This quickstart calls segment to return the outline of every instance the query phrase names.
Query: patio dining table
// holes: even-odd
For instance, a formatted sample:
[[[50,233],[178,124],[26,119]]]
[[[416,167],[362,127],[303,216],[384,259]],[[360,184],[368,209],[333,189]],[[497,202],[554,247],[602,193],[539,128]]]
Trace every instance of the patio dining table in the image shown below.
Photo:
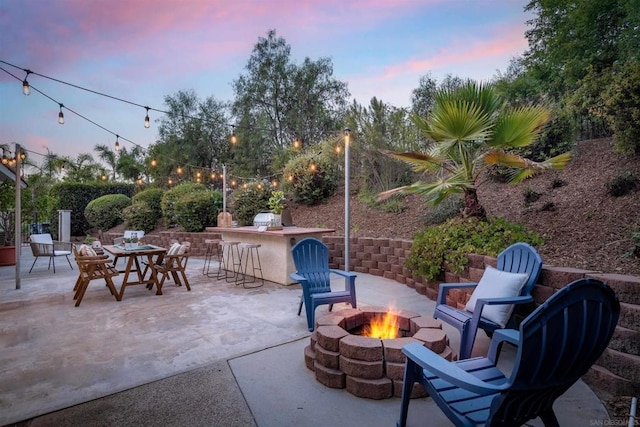
[[[157,289],[156,295],[162,295],[162,286],[158,278],[156,264],[161,262],[168,249],[159,246],[151,245],[140,245],[136,247],[126,247],[122,245],[104,245],[103,249],[114,256],[114,265],[119,258],[127,258],[127,262],[124,271],[124,276],[119,295],[121,299],[127,286],[144,284],[150,289],[155,285]],[[141,264],[139,257],[146,258],[146,262]],[[133,281],[128,279],[134,273]],[[150,273],[149,277],[146,276],[148,270]]]

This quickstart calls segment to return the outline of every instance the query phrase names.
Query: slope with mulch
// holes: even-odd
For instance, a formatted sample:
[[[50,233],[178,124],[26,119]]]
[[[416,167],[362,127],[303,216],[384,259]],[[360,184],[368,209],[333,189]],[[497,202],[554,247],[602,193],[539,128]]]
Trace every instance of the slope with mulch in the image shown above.
[[[542,234],[547,242],[538,249],[546,264],[551,265],[594,270],[610,273],[640,275],[640,260],[632,254],[634,243],[631,236],[634,231],[640,231],[640,192],[636,191],[623,197],[612,197],[607,192],[607,183],[625,171],[640,172],[640,158],[623,156],[615,153],[612,139],[581,141],[574,151],[574,158],[565,170],[544,173],[517,185],[485,181],[478,188],[479,198],[489,215],[521,223]],[[403,199],[408,208],[402,213],[386,213],[359,202],[355,196],[350,197],[351,235],[361,237],[379,237],[411,239],[416,232],[423,229],[428,208],[420,197],[411,194]],[[292,206],[293,221],[299,226],[335,228],[337,234],[344,234],[344,194],[338,194],[324,204],[313,206]],[[525,204],[525,193],[539,193],[538,200]]]

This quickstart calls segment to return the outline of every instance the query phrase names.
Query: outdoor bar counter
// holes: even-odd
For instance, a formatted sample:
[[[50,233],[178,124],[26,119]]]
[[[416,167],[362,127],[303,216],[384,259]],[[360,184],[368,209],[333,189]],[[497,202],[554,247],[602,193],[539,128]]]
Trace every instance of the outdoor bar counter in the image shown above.
[[[307,237],[314,237],[320,239],[323,235],[335,232],[336,229],[290,227],[284,227],[278,230],[259,231],[258,227],[249,226],[245,227],[216,227],[209,229],[221,234],[222,240],[261,244],[259,251],[264,279],[273,282],[288,285],[295,283],[288,275],[296,271],[290,249],[300,240]]]

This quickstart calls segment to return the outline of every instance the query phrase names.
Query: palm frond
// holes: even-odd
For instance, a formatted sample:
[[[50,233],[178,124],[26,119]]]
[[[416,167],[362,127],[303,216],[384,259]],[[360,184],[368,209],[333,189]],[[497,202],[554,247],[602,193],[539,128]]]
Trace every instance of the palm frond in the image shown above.
[[[419,172],[432,171],[442,166],[444,162],[442,158],[428,153],[410,152],[404,152],[400,153],[387,150],[381,150],[381,152],[389,156],[400,160],[411,165],[414,171]]]
[[[548,122],[551,113],[547,108],[540,106],[534,107],[521,107],[506,112],[496,119],[493,136],[487,143],[493,147],[506,148],[511,148],[524,147],[533,143],[543,128],[544,124]]]
[[[430,127],[425,132],[438,143],[456,143],[462,141],[472,141],[486,138],[491,132],[492,124],[490,116],[484,113],[478,106],[466,101],[453,101],[443,104],[436,105],[429,120]]]

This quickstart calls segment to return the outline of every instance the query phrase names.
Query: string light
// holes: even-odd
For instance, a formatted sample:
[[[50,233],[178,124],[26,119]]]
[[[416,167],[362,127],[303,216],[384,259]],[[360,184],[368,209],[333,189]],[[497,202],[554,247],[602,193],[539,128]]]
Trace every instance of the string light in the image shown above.
[[[65,172],[65,162],[63,162],[61,168],[61,172]]]
[[[182,174],[182,167],[178,167],[177,169],[177,173],[180,174]]]
[[[157,162],[155,158],[154,157],[151,161],[151,166],[154,167],[157,165]]]
[[[114,147],[116,152],[119,151],[120,147],[119,140],[119,135],[116,135],[115,147]]]
[[[150,122],[149,113],[150,107],[147,106],[146,109],[146,115],[144,121],[144,126],[145,128],[149,128],[150,126]]]
[[[301,145],[301,142],[299,138],[297,136],[294,141],[293,145],[295,149],[300,149]]]
[[[58,123],[60,124],[64,124],[64,115],[62,111],[62,107],[64,106],[61,102],[59,105],[60,109],[58,117]]]
[[[25,70],[26,74],[25,78],[23,81],[22,86],[23,90],[23,94],[26,96],[30,95],[30,87],[28,82],[27,79],[30,73],[33,73],[29,70]]]
[[[231,142],[232,144],[236,144],[237,140],[237,138],[235,132],[235,130],[232,134],[231,138]]]
[[[215,173],[212,172],[210,176],[213,181],[216,177]]]

